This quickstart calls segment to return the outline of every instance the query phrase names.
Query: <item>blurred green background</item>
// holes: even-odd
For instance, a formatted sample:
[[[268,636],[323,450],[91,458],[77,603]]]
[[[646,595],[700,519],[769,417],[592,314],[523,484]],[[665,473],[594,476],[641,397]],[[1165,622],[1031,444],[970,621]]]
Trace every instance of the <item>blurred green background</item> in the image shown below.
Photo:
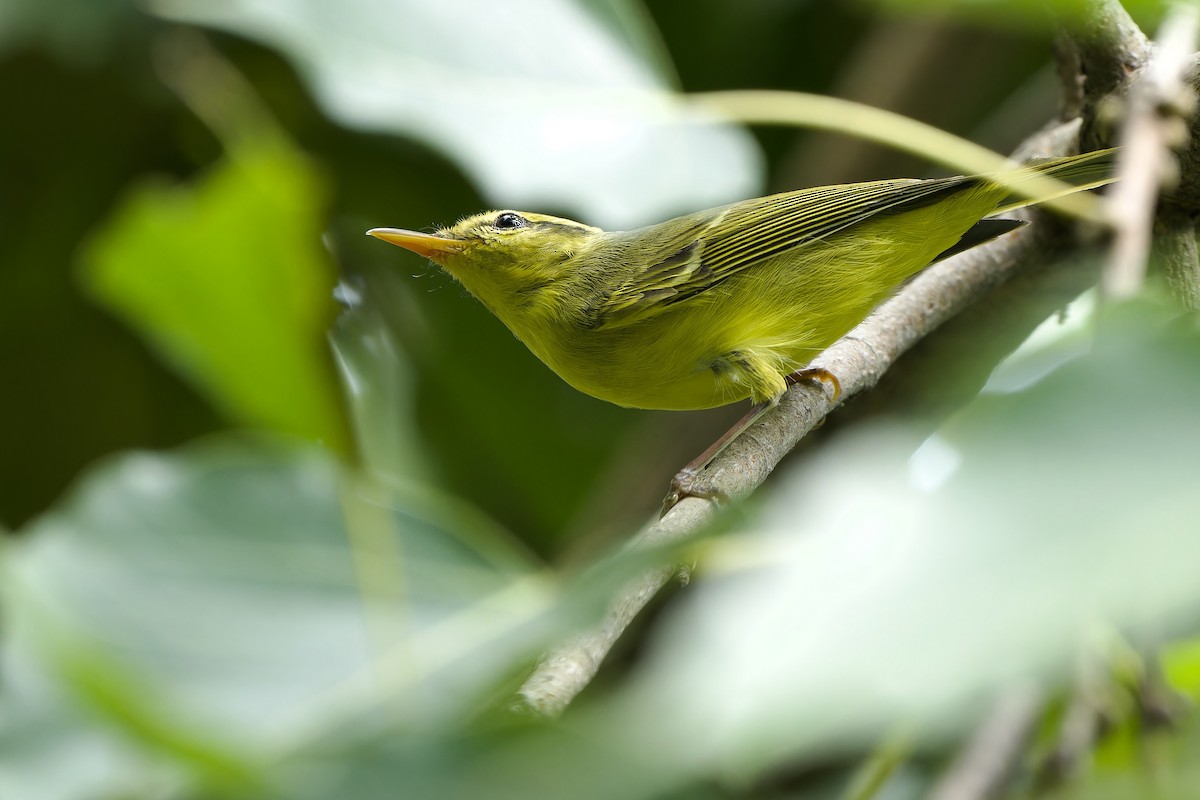
[[[624,228],[772,190],[935,171],[926,163],[839,135],[681,119],[669,112],[673,93],[746,88],[790,89],[849,98],[907,114],[1003,152],[1059,114],[1054,19],[1043,2],[698,0],[346,0],[0,0],[0,366],[0,502],[3,641],[0,645],[0,798],[221,797],[927,797],[978,724],[1007,698],[1036,698],[1012,797],[1200,797],[1200,740],[1190,708],[1200,696],[1194,495],[1200,330],[1160,291],[1100,314],[1085,300],[1059,312],[1095,282],[1095,258],[1047,259],[905,358],[872,395],[847,404],[746,508],[685,554],[611,553],[656,510],[672,474],[745,410],[676,414],[614,408],[565,386],[455,283],[419,258],[362,235],[375,225],[426,229],[490,207],[521,207]],[[510,715],[510,696],[541,650],[596,618],[615,588],[656,558],[700,559],[697,581],[651,609],[562,722]],[[1109,732],[1069,768],[1056,763],[1064,722],[1079,706]],[[1160,5],[1143,1],[1129,7],[1151,31]],[[1154,414],[1130,400],[1154,392]]]
[[[379,413],[408,414],[423,479],[471,500],[545,555],[558,553],[587,532],[593,512],[622,497],[614,527],[626,527],[654,507],[668,474],[737,411],[678,416],[617,409],[577,394],[542,367],[475,302],[425,262],[361,236],[372,225],[427,228],[491,206],[532,208],[614,227],[647,224],[677,213],[771,190],[928,171],[927,167],[848,139],[783,130],[656,130],[653,121],[605,108],[623,93],[668,86],[690,91],[761,86],[833,93],[899,110],[1002,150],[1053,114],[1057,96],[1048,58],[1050,35],[1034,26],[1011,29],[937,13],[901,14],[863,3],[577,2],[506,11],[490,5],[357,2],[331,9],[320,3],[166,3],[142,7],[113,0],[51,3],[5,2],[0,85],[8,120],[0,132],[4,258],[3,362],[10,375],[4,402],[0,520],[15,528],[52,503],[85,466],[106,453],[141,447],[161,448],[247,422],[239,410],[162,357],[118,297],[99,298],[87,290],[87,265],[107,243],[124,258],[153,262],[165,291],[181,280],[167,260],[187,251],[201,274],[262,272],[260,294],[244,298],[270,317],[272,282],[283,291],[305,260],[331,290],[335,269],[382,310],[403,362],[402,406]],[[311,174],[294,207],[267,214],[247,198],[247,213],[199,222],[176,207],[179,240],[148,244],[151,233],[129,219],[131,205],[184,204],[228,157],[232,139],[262,137],[250,116],[267,116]],[[233,102],[217,73],[239,73],[245,97]],[[176,85],[190,72],[194,97],[189,101]],[[220,121],[197,117],[196,104],[207,104]],[[229,340],[258,335],[228,324]]]

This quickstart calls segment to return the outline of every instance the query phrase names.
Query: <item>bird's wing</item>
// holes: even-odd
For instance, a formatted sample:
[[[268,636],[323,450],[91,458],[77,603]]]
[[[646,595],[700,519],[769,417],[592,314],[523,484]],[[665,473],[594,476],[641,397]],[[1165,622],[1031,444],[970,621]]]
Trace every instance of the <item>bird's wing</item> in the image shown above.
[[[911,210],[978,183],[976,178],[955,177],[930,180],[893,180],[807,189],[743,202],[705,214],[695,215],[662,225],[662,241],[649,241],[654,253],[648,264],[588,310],[594,328],[618,327],[667,310],[680,301],[696,296],[734,275],[783,252],[808,245],[881,214]],[[646,250],[631,247],[629,255],[644,258]],[[644,238],[652,235],[644,229],[629,234]]]

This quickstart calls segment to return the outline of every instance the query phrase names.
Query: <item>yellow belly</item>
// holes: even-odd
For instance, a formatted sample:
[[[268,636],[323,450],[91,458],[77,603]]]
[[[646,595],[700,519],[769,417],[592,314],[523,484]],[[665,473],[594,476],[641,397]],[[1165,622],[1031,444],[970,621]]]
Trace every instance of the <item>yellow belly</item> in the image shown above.
[[[757,401],[777,396],[785,388],[783,377],[798,369],[855,326],[906,279],[923,268],[977,221],[983,209],[954,209],[953,219],[946,219],[947,209],[937,207],[912,211],[855,228],[852,234],[816,242],[754,265],[710,289],[644,319],[611,329],[572,330],[547,347],[529,340],[529,347],[567,382],[584,392],[619,405],[650,409],[685,410],[715,407],[752,397]]]

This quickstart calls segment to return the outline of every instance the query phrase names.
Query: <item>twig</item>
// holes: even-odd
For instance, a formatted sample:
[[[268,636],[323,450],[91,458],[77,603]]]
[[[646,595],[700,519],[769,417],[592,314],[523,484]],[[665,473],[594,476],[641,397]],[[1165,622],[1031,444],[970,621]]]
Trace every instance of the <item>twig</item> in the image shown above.
[[[1183,144],[1188,135],[1183,118],[1192,112],[1194,96],[1185,81],[1191,65],[1200,18],[1200,9],[1189,3],[1176,3],[1162,25],[1157,52],[1147,67],[1134,81],[1128,93],[1127,115],[1120,142],[1123,146],[1117,158],[1116,172],[1119,179],[1108,197],[1114,235],[1110,257],[1102,274],[1101,291],[1106,298],[1117,300],[1134,296],[1142,286],[1151,244],[1156,200],[1162,185],[1177,178],[1178,171],[1170,150]]]
[[[1152,125],[1154,164],[1160,164],[1168,144],[1179,144],[1179,132],[1154,117],[1164,109],[1186,108],[1180,89],[1185,75],[1192,84],[1200,83],[1200,63],[1188,59],[1196,25],[1194,9],[1178,10],[1164,26],[1164,41],[1151,68],[1151,45],[1117,0],[1091,0],[1082,22],[1070,31],[1084,73],[1082,131],[1078,119],[1033,137],[1018,157],[1061,155],[1075,148],[1080,139],[1090,148],[1107,144],[1108,133],[1103,122],[1105,104],[1145,79],[1149,112],[1142,112]],[[1036,225],[956,257],[922,275],[814,362],[840,377],[845,398],[871,388],[902,353],[989,290],[1008,279],[1046,243]],[[559,714],[594,676],[607,652],[642,608],[677,571],[673,566],[648,573],[627,586],[599,626],[572,639],[543,659],[519,692],[526,708],[548,715]],[[821,388],[799,383],[768,413],[727,448],[705,471],[709,484],[729,498],[742,499],[761,484],[779,461],[834,408]],[[1161,170],[1145,170],[1145,156],[1137,155],[1123,161],[1128,178],[1150,186],[1136,189],[1140,205],[1122,213],[1122,222],[1139,240],[1119,246],[1121,254],[1134,253],[1143,265]],[[685,540],[711,520],[716,509],[707,501],[687,497],[635,539],[635,545],[651,545]],[[1173,249],[1175,284],[1185,285],[1192,303],[1200,304],[1200,264],[1186,239],[1190,226],[1176,225]],[[1127,140],[1144,134],[1127,128]]]
[[[1128,189],[1152,200],[1160,180],[1172,177],[1166,146],[1180,146],[1186,130],[1176,115],[1188,113],[1191,103],[1188,92],[1200,92],[1200,56],[1190,54],[1185,27],[1195,31],[1194,7],[1184,9],[1182,24],[1173,15],[1163,26],[1164,45],[1154,57],[1155,69],[1149,69],[1153,47],[1116,0],[1091,0],[1083,17],[1065,29],[1072,48],[1059,48],[1059,64],[1064,83],[1064,107],[1080,106],[1085,126],[1081,140],[1085,150],[1106,145],[1112,136],[1111,127],[1119,103],[1116,98],[1127,97],[1128,113],[1142,116],[1136,132],[1131,121],[1123,133],[1124,138],[1139,137],[1138,155],[1123,162],[1117,169],[1138,179],[1113,190],[1117,196]],[[1193,116],[1190,123],[1190,143],[1178,153],[1179,185],[1162,204],[1153,228],[1154,256],[1163,269],[1171,289],[1188,309],[1200,310],[1200,261],[1196,256],[1193,216],[1200,203],[1200,118]],[[1126,227],[1136,227],[1138,234],[1124,246],[1137,263],[1144,263],[1146,215],[1153,211],[1153,204],[1145,201],[1131,217],[1118,210],[1116,216]],[[1164,55],[1171,74],[1165,97],[1154,94],[1165,90],[1156,84],[1164,69]],[[1080,84],[1071,70],[1077,64],[1085,80]],[[1143,145],[1155,164],[1144,163]],[[1118,200],[1119,205],[1133,207],[1134,199]],[[1159,145],[1142,135],[1147,131]]]
[[[1145,648],[1142,652],[1143,667],[1135,689],[1135,697],[1142,735],[1146,735],[1161,730],[1171,730],[1176,726],[1188,711],[1189,701],[1186,696],[1178,693],[1173,689],[1164,674],[1160,656],[1161,642],[1150,648]]]
[[[893,734],[880,744],[871,756],[856,772],[846,790],[842,795],[842,800],[873,800],[879,797],[893,775],[912,756],[913,744],[911,736],[900,734]]]
[[[572,638],[545,656],[519,690],[519,706],[545,716],[557,716],[593,678],[605,657],[626,628],[659,590],[679,572],[679,566],[673,565],[646,573],[624,586],[599,625]],[[689,497],[676,504],[667,515],[641,532],[632,544],[636,547],[651,547],[685,540],[707,525],[715,515],[715,506],[707,501]]]
[[[1079,50],[1066,32],[1060,30],[1056,36],[1053,45],[1056,67],[1062,90],[1060,97],[1060,118],[1065,120],[1083,116],[1085,98],[1084,91],[1085,79]]]
[[[774,125],[840,132],[916,155],[964,173],[988,173],[994,182],[1005,184],[1017,194],[1029,198],[1044,198],[1039,204],[1080,218],[1101,223],[1107,221],[1094,197],[1087,193],[1072,192],[1047,174],[1023,174],[1018,178],[1008,171],[1011,162],[989,149],[930,125],[897,113],[834,97],[779,90],[730,90],[687,95],[684,102],[693,112],[706,116],[716,115],[729,121],[758,125]]]
[[[1187,215],[1165,212],[1155,223],[1154,239],[1152,251],[1155,261],[1161,268],[1173,293],[1188,310],[1200,311],[1200,256],[1197,251],[1196,226]]]
[[[1038,769],[1037,782],[1039,787],[1045,789],[1060,785],[1077,774],[1084,760],[1090,755],[1095,744],[1102,735],[1107,725],[1106,706],[1101,698],[1097,680],[1093,678],[1084,680],[1070,701],[1060,726],[1058,741],[1055,747]]]
[[[871,388],[902,353],[992,288],[1012,276],[1044,246],[1038,226],[1030,226],[948,260],[923,273],[813,363],[839,376],[845,398]],[[594,676],[603,658],[636,615],[677,570],[673,567],[653,571],[630,583],[598,626],[577,636],[544,657],[519,692],[521,706],[552,717],[560,713]],[[772,409],[733,442],[709,465],[705,481],[731,499],[745,498],[764,481],[779,461],[835,407],[820,386],[801,383],[791,388]],[[716,510],[711,501],[688,497],[679,502],[661,519],[641,532],[634,545],[656,545],[687,539],[712,519]],[[1046,130],[1029,140],[1016,155],[1021,158],[1066,154],[1078,135],[1078,120]]]
[[[1123,92],[1132,76],[1144,66],[1150,55],[1151,44],[1118,0],[1089,0],[1078,16],[1073,18],[1068,26],[1068,32],[1078,51],[1082,72],[1086,78],[1085,91],[1085,128],[1088,122],[1086,106],[1098,104],[1105,99]]]
[[[1042,702],[1041,692],[1033,687],[1021,687],[1004,694],[945,775],[936,785],[930,795],[931,800],[983,800],[997,795],[1005,786],[1020,765],[1024,748],[1035,730]]]

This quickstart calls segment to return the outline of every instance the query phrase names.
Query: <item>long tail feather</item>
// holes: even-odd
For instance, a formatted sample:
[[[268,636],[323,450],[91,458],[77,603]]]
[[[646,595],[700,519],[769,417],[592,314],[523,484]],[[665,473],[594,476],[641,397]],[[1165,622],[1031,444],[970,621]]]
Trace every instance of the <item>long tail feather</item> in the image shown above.
[[[999,214],[1077,192],[1104,186],[1114,181],[1114,163],[1117,147],[1078,155],[1030,162],[1022,167],[1021,171],[1031,175],[1036,174],[1056,179],[1069,186],[1060,192],[1050,195],[1039,195],[1032,198],[1016,193],[1006,196],[997,206],[992,215]],[[1015,179],[1019,186],[1020,175]]]

